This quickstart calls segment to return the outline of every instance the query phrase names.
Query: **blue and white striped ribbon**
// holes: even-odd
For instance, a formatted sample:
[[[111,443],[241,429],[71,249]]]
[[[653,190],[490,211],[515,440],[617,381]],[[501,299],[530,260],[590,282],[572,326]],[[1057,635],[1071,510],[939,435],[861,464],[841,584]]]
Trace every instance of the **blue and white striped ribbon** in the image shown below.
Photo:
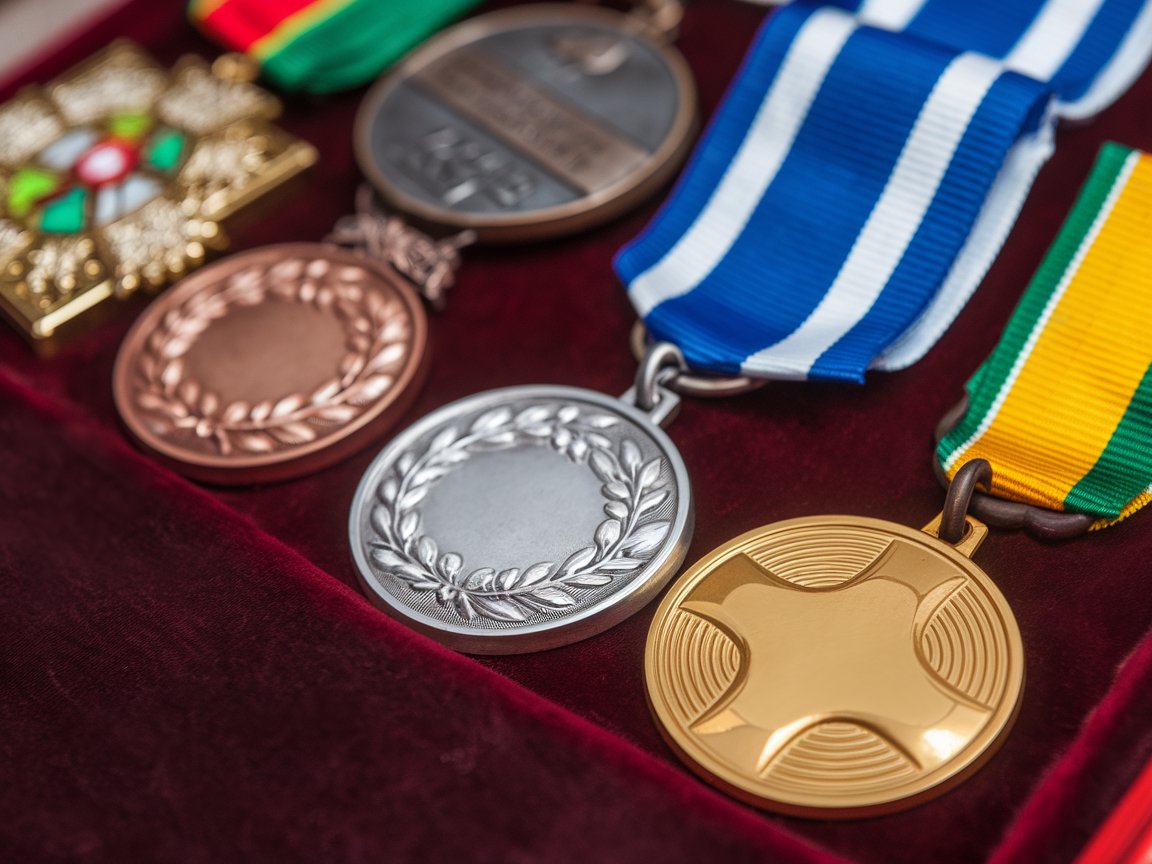
[[[1010,230],[1036,173],[1050,153],[1057,118],[1087,116],[1113,101],[1145,66],[1152,51],[1152,0],[841,0],[834,6],[798,2],[777,11],[762,29],[680,183],[650,226],[617,256],[616,268],[653,335],[677,343],[695,368],[767,378],[862,380],[867,368],[897,369],[915,362],[937,341],[979,283]]]

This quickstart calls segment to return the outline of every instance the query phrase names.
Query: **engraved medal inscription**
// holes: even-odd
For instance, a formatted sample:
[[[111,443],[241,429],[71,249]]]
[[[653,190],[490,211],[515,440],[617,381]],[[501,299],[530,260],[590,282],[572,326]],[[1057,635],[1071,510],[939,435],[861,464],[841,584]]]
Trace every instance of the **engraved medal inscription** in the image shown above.
[[[591,116],[573,109],[495,60],[475,50],[453,53],[413,77],[416,84],[483,130],[523,153],[565,183],[587,194],[616,182],[639,165],[648,154],[620,134]]]
[[[361,167],[389,205],[419,219],[445,227],[474,229],[482,240],[551,236],[599,222],[628,208],[668,179],[686,154],[695,125],[695,92],[685,64],[673,48],[655,43],[626,16],[604,9],[572,5],[528,7],[494,12],[459,24],[423,45],[368,94],[357,118],[356,149]]]

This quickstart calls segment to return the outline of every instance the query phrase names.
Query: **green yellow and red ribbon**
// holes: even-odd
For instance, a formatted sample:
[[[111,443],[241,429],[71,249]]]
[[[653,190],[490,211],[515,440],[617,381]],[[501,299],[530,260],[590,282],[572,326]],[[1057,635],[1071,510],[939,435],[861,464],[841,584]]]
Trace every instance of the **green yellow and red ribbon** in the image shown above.
[[[936,456],[950,478],[968,459],[985,458],[993,465],[993,495],[1051,510],[1090,514],[1097,529],[1118,522],[1152,500],[1152,161],[1152,156],[1115,144],[1105,144],[1067,220],[1010,319],[997,347],[968,383],[968,409],[958,425],[941,439]]]
[[[350,88],[370,80],[405,53],[473,5],[479,0],[191,0],[188,13],[193,22],[216,41],[255,60],[268,80],[283,90],[322,93]]]

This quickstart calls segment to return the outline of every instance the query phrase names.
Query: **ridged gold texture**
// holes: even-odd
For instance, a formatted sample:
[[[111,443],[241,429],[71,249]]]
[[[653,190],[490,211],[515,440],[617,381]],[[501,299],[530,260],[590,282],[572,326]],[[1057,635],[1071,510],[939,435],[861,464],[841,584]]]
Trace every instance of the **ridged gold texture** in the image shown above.
[[[1019,630],[1007,602],[988,576],[961,552],[928,533],[875,519],[822,515],[776,523],[742,535],[702,558],[672,587],[656,613],[648,639],[645,662],[648,698],[665,739],[698,774],[731,794],[770,810],[822,818],[850,818],[900,810],[939,795],[975,771],[995,750],[1012,725],[1023,687],[1023,653]]]

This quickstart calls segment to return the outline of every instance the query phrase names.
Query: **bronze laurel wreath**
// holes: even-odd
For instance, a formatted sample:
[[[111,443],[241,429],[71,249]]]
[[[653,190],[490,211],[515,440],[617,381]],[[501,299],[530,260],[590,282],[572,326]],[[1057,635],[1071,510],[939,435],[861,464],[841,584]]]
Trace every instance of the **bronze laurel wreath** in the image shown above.
[[[348,424],[394,384],[395,374],[406,358],[408,322],[399,303],[364,287],[366,270],[325,260],[299,258],[243,269],[210,290],[198,293],[167,314],[149,339],[138,361],[138,373],[145,384],[137,398],[139,406],[156,417],[161,435],[188,429],[201,438],[213,441],[222,455],[236,450],[259,454],[310,442],[320,435],[324,426]],[[189,375],[184,357],[204,329],[236,308],[270,301],[303,303],[336,317],[345,328],[347,349],[334,376],[311,392],[286,394],[278,399],[258,402],[233,401],[228,404]]]

